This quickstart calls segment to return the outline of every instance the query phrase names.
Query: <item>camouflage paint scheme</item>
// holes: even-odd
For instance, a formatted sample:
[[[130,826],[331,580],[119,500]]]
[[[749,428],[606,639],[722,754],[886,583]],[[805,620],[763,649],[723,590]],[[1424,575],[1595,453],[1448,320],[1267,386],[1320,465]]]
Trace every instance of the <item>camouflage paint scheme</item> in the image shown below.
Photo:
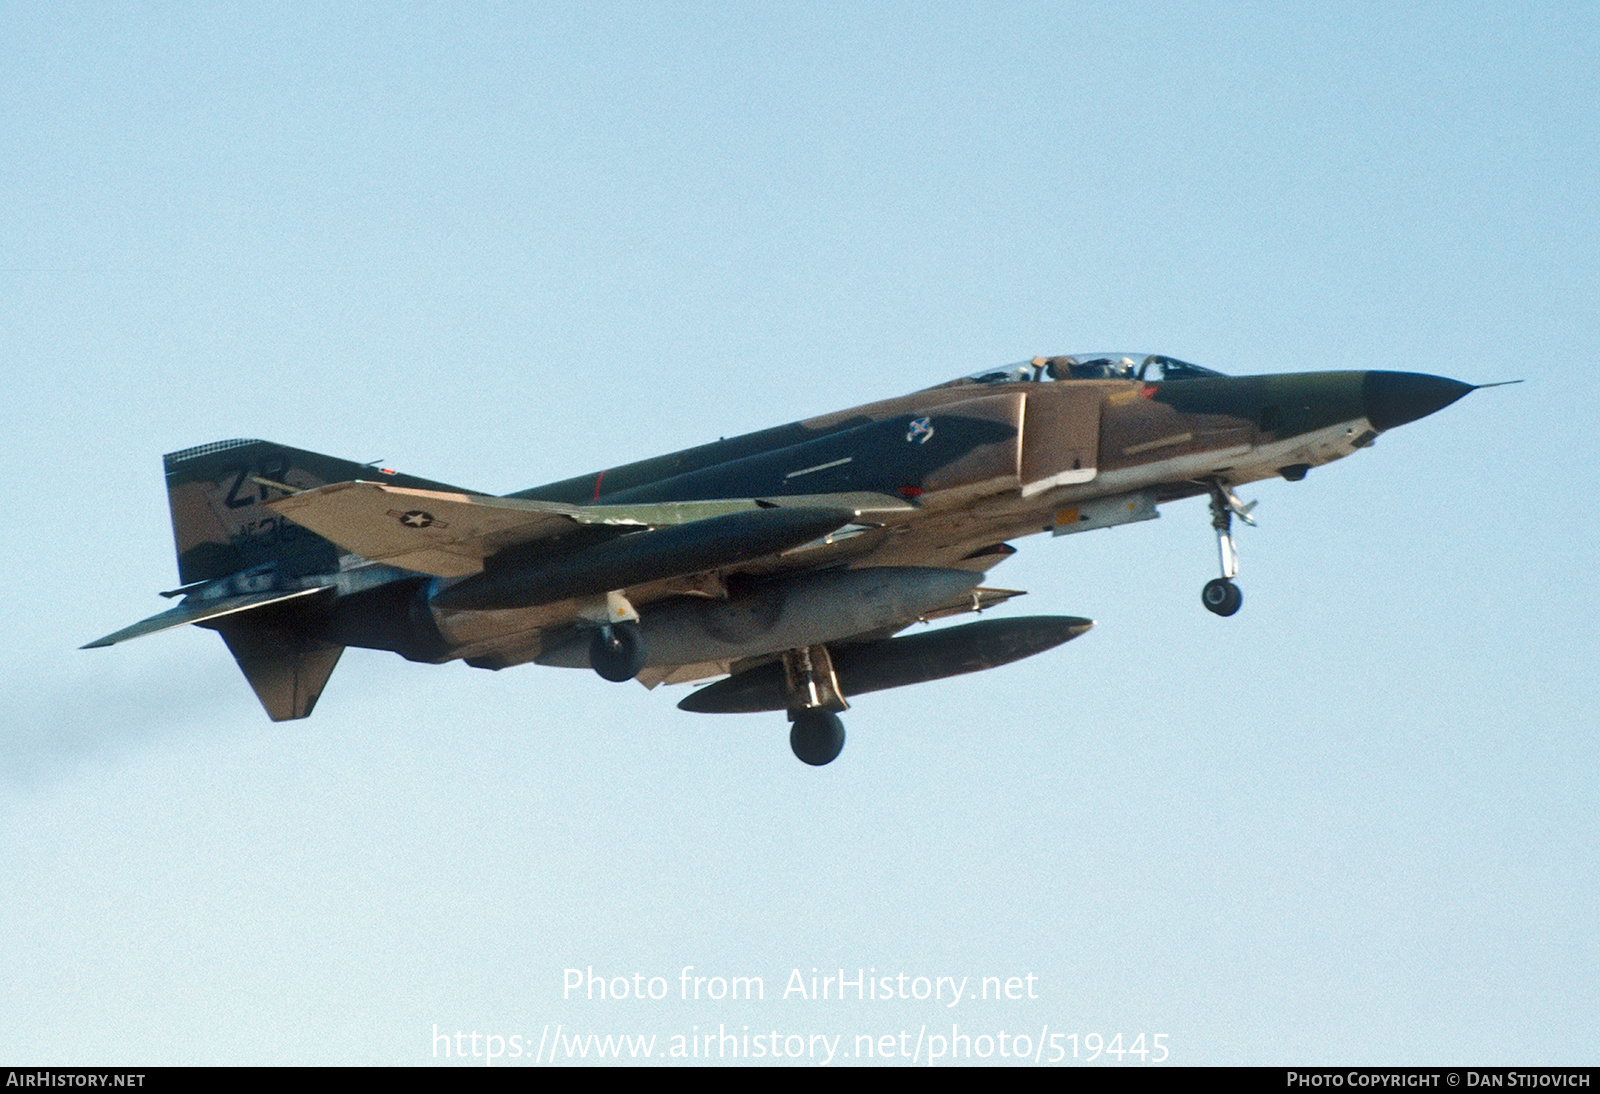
[[[637,678],[648,686],[729,676],[679,704],[700,711],[787,709],[794,751],[809,764],[828,763],[842,747],[845,695],[990,668],[1070,640],[1093,624],[1071,616],[992,620],[895,639],[911,623],[982,610],[1017,594],[979,586],[983,573],[1015,551],[1006,540],[1043,531],[1062,534],[1157,517],[1160,503],[1209,494],[1223,571],[1203,599],[1219,615],[1238,610],[1230,518],[1249,515],[1231,491],[1241,484],[1278,475],[1297,482],[1311,468],[1366,448],[1380,432],[1439,410],[1474,389],[1458,381],[1403,372],[1332,372],[1230,377],[1162,356],[1086,355],[1039,359],[884,401],[498,497],[261,441],[224,441],[167,455],[166,470],[181,583],[179,606],[89,645],[99,647],[190,622],[219,631],[274,721],[308,716],[345,646],[387,649],[419,662],[454,660],[493,669],[529,662],[593,668],[609,679]]]

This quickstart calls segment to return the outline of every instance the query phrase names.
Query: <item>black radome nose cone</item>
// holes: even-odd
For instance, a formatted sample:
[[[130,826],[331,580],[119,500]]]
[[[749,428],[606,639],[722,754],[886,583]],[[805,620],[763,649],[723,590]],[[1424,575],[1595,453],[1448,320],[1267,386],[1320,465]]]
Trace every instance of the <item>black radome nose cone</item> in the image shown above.
[[[1473,385],[1447,378],[1424,374],[1381,371],[1370,371],[1365,374],[1362,393],[1368,419],[1376,430],[1381,432],[1419,419],[1446,407],[1475,389]]]

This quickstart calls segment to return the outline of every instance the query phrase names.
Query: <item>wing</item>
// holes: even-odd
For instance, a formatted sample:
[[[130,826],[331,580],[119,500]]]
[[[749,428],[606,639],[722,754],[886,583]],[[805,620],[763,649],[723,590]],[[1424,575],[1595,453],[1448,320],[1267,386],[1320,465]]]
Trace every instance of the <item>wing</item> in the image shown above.
[[[793,508],[845,511],[843,520],[915,508],[899,499],[877,494],[821,495],[775,499],[740,499],[624,505],[577,506],[560,503],[395,487],[355,480],[300,492],[266,503],[283,516],[365,559],[442,577],[463,577],[483,572],[485,560],[512,548],[552,538],[580,526],[611,526],[619,533],[682,526],[753,510]]]

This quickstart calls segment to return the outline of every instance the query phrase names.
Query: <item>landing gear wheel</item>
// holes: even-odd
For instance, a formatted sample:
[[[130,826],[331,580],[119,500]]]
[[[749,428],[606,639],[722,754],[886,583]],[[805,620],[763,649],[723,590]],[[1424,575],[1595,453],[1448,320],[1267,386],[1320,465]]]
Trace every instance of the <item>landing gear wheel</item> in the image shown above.
[[[590,647],[590,662],[597,674],[608,681],[623,682],[633,679],[643,667],[645,658],[643,639],[637,624],[627,622],[602,626],[594,632]]]
[[[791,747],[796,757],[808,765],[821,766],[828,764],[838,756],[844,744],[845,732],[842,721],[836,714],[820,710],[807,710],[798,714],[794,720],[790,736]]]
[[[1218,578],[1210,581],[1205,585],[1202,594],[1202,600],[1205,607],[1217,615],[1225,617],[1234,615],[1242,605],[1242,593],[1238,586],[1226,578]]]

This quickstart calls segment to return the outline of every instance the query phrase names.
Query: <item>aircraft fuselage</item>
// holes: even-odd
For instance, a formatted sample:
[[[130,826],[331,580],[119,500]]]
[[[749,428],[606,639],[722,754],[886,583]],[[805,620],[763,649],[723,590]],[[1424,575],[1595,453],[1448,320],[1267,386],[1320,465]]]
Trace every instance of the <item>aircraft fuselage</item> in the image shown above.
[[[1412,373],[1350,371],[1230,377],[1165,357],[1044,358],[874,403],[496,497],[261,441],[224,441],[167,456],[167,476],[185,600],[179,607],[91,644],[106,645],[188,622],[220,631],[274,719],[306,716],[345,645],[393,650],[415,660],[501,668],[534,660],[654,684],[730,676],[681,704],[698,711],[788,708],[795,751],[809,763],[828,763],[843,742],[844,695],[993,667],[1078,636],[1091,622],[1073,617],[998,620],[895,639],[910,623],[986,609],[1016,594],[979,585],[988,570],[1015,550],[1005,541],[1046,530],[1059,535],[1154,518],[1161,503],[1208,495],[1222,574],[1204,589],[1204,606],[1225,616],[1240,608],[1231,520],[1252,510],[1232,493],[1241,484],[1276,476],[1298,482],[1309,470],[1369,446],[1381,432],[1438,410],[1474,389],[1468,383]]]

